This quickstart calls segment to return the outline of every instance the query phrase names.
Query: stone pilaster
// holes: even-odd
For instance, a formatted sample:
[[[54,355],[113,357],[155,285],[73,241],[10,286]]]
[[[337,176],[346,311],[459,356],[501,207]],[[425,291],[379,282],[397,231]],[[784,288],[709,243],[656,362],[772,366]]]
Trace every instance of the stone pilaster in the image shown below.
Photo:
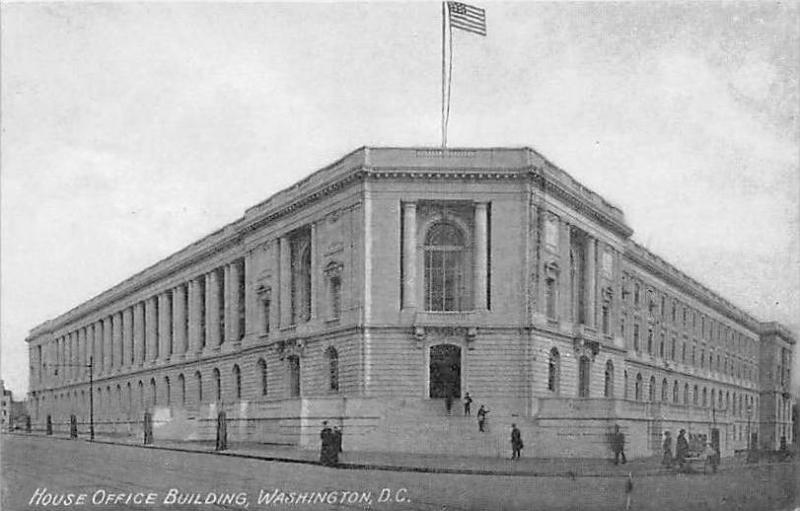
[[[416,202],[407,202],[403,204],[403,268],[403,307],[407,309],[414,309],[417,305],[417,287],[416,283],[417,279],[416,275],[417,271],[417,233]]]
[[[488,219],[486,202],[475,203],[474,216],[475,214],[475,236],[474,269],[474,309],[479,310],[485,310],[487,307],[487,285],[488,281],[487,277],[488,247],[488,236],[487,225]]]
[[[130,368],[133,364],[133,306],[127,308],[122,312],[123,334],[123,361],[122,363],[123,367]]]
[[[133,307],[133,338],[132,342],[133,352],[134,366],[142,366],[144,358],[145,334],[145,307],[142,302],[138,302]]]
[[[171,353],[172,339],[172,313],[170,305],[170,297],[169,292],[158,294],[157,303],[159,310],[158,339],[159,345],[158,360],[162,362],[169,361]]]
[[[103,319],[103,351],[104,363],[103,365],[105,374],[110,374],[113,366],[112,322],[112,321],[110,316]]]
[[[571,229],[570,225],[561,219],[559,219],[559,239],[558,243],[560,276],[559,274],[559,297],[558,302],[559,310],[556,314],[563,325],[573,322],[570,314],[572,295],[571,290],[570,261]]]
[[[239,312],[240,306],[240,267],[237,260],[229,265],[229,281],[230,283],[228,297],[229,307],[225,309],[230,311],[230,317],[226,321],[226,325],[230,334],[230,341],[237,344],[240,342],[243,332],[240,332]]]
[[[585,284],[584,300],[585,312],[584,310],[585,323],[588,327],[595,328],[596,324],[596,256],[596,239],[587,235],[585,242],[585,275],[584,286]]]
[[[188,330],[189,342],[189,351],[194,356],[202,350],[201,311],[202,307],[201,302],[203,299],[200,292],[201,291],[198,279],[193,279],[188,283],[189,305],[189,326]]]
[[[244,334],[246,338],[257,335],[258,331],[257,316],[257,298],[255,290],[255,284],[253,276],[254,268],[253,252],[249,251],[245,254],[244,261],[245,283],[245,330]]]
[[[319,278],[320,272],[317,267],[319,259],[317,253],[318,244],[317,227],[316,222],[312,222],[310,226],[310,272],[311,290],[309,318],[312,322],[318,317],[319,302],[318,295],[320,288]]]
[[[153,362],[157,354],[158,323],[157,318],[157,306],[155,298],[150,297],[145,300],[145,354],[144,359],[145,363]]]
[[[280,328],[286,328],[292,324],[291,283],[291,254],[290,241],[288,237],[284,236],[280,238],[280,266],[279,271],[280,275],[279,282],[279,289],[280,289],[278,306],[280,309]]]
[[[220,331],[219,298],[219,281],[217,269],[206,274],[206,322],[207,348],[214,349],[218,349],[221,341]]]
[[[183,357],[186,352],[188,347],[187,343],[186,318],[187,311],[186,307],[187,299],[185,285],[180,285],[173,289],[172,313],[173,335],[173,357]]]

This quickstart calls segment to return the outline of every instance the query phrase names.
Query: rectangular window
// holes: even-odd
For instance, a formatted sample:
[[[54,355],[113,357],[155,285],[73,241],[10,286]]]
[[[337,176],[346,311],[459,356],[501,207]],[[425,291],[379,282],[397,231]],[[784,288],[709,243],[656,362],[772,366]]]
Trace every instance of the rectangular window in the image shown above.
[[[552,319],[556,319],[556,281],[552,278],[547,278],[545,284],[545,292],[546,314],[548,318]]]
[[[634,349],[637,353],[640,352],[639,331],[639,326],[638,324],[634,324],[633,336],[634,348]]]

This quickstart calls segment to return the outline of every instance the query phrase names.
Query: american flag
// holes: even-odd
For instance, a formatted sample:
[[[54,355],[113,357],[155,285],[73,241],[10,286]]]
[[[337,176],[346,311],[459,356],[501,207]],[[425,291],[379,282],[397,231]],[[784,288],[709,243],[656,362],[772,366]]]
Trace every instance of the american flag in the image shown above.
[[[472,6],[459,2],[447,2],[451,27],[456,28],[486,37],[486,21],[484,9]]]

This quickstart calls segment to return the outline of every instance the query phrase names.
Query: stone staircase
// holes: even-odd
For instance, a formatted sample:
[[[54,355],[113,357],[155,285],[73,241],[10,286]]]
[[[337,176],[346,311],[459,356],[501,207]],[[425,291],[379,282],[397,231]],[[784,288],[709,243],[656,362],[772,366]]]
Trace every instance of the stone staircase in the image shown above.
[[[443,403],[435,400],[419,400],[391,409],[387,409],[380,432],[383,436],[383,450],[394,450],[419,453],[497,457],[506,454],[509,433],[505,428],[496,426],[497,421],[490,418],[487,423],[485,432],[478,432],[477,416],[463,416],[463,408],[458,402],[454,403],[451,414],[447,414]]]

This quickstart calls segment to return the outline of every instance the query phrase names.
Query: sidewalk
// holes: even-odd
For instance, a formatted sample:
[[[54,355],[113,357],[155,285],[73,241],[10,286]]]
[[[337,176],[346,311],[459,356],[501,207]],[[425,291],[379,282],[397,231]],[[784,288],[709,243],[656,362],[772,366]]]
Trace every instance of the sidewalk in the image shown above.
[[[533,477],[627,477],[629,472],[634,476],[675,475],[676,471],[666,469],[660,465],[660,457],[634,459],[623,465],[614,465],[610,459],[579,459],[523,458],[517,461],[499,458],[403,453],[375,452],[345,452],[340,455],[338,468],[460,474],[524,476]],[[218,452],[214,450],[214,442],[186,442],[157,440],[151,445],[145,446],[135,437],[114,437],[97,435],[94,443],[100,443],[145,448],[220,455],[292,463],[319,464],[319,455],[317,451],[288,446],[252,443],[231,443],[228,450]],[[734,458],[724,458],[718,471],[728,471],[756,465],[746,465],[742,460]],[[50,438],[69,440],[68,435],[56,434]],[[84,435],[78,440],[87,441]]]

